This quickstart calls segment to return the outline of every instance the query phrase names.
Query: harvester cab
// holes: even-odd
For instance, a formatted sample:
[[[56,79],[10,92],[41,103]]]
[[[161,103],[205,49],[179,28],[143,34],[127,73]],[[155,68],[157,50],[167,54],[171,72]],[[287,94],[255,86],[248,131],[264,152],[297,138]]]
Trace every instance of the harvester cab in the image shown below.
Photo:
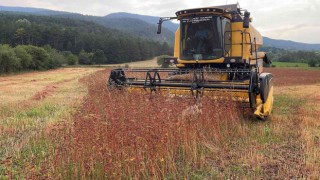
[[[225,96],[227,92],[236,100],[248,103],[250,108],[254,109],[254,114],[260,118],[265,118],[271,113],[273,101],[273,95],[272,74],[268,73],[263,73],[263,62],[270,65],[270,61],[264,52],[257,52],[262,45],[263,39],[261,35],[251,24],[250,12],[241,10],[238,4],[201,8],[182,10],[177,12],[175,17],[160,18],[158,25],[158,34],[161,34],[162,22],[175,19],[180,21],[180,26],[175,33],[174,53],[174,57],[165,60],[176,64],[176,68],[134,69],[113,69],[107,83],[109,87],[124,87],[130,90],[163,91],[167,91],[171,94],[191,94],[197,97],[202,96],[214,97],[219,96]]]

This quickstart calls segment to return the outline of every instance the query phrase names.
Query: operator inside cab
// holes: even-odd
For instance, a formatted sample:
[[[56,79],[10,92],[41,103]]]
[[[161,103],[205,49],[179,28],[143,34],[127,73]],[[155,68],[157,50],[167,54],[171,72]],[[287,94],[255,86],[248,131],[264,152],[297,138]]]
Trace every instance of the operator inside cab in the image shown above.
[[[210,35],[210,31],[203,25],[201,24],[200,23],[199,28],[195,34],[196,44],[196,52],[197,54],[206,53],[211,48],[208,48],[209,44],[208,40],[210,40],[209,33]],[[212,32],[211,35],[212,37]]]

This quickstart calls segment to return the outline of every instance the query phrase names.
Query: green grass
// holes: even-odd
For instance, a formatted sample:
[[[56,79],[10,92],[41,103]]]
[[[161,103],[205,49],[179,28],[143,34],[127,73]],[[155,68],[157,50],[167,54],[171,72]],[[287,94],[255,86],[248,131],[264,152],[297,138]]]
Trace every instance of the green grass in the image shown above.
[[[320,69],[319,65],[318,67],[311,67],[306,63],[289,62],[279,62],[276,61],[272,62],[271,68],[273,66],[274,66],[278,68],[300,68],[308,70],[320,70]]]
[[[3,172],[8,172],[15,177],[19,178],[23,177],[24,171],[23,167],[27,167],[29,163],[33,165],[32,171],[39,171],[43,161],[48,154],[52,154],[52,144],[41,135],[45,126],[50,123],[54,123],[63,117],[69,110],[67,107],[61,106],[57,106],[56,104],[46,103],[46,102],[37,107],[31,108],[21,112],[16,113],[13,117],[6,118],[2,122],[2,126],[6,127],[10,129],[14,129],[14,133],[1,136],[5,139],[2,140],[3,145],[0,149],[0,157],[10,157],[11,165],[6,165],[0,164],[0,174],[6,174]],[[0,176],[0,179],[7,177],[5,176]],[[16,147],[21,147],[22,145],[22,149]],[[38,139],[35,137],[41,137]]]
[[[298,99],[291,96],[287,94],[283,94],[281,95],[277,95],[274,97],[275,101],[274,101],[275,113],[283,115],[288,115],[294,113],[293,111],[294,111],[293,107],[300,106],[305,103],[305,100],[301,99]]]
[[[302,63],[288,62],[272,62],[272,65],[275,65],[277,67],[309,67],[307,63]]]
[[[61,73],[53,71],[48,72],[48,75],[41,73],[32,74],[32,76],[23,77],[23,80],[29,81],[34,79],[38,82],[42,85],[34,84],[30,87],[39,86],[38,88],[31,89],[29,94],[20,98],[18,93],[11,95],[18,98],[15,103],[10,99],[5,99],[11,96],[4,96],[0,109],[0,179],[31,179],[36,178],[30,175],[45,177],[50,170],[45,168],[51,168],[55,152],[55,147],[62,141],[57,137],[50,137],[49,131],[56,133],[54,127],[62,122],[69,121],[73,112],[81,104],[81,98],[87,92],[82,84],[79,84],[78,79],[86,74],[91,72],[90,70],[80,71],[80,73],[70,71],[67,69]],[[49,84],[56,83],[56,90],[40,101],[31,100],[32,95],[41,91],[43,84]],[[18,83],[23,82],[21,77],[11,77],[13,80],[18,79]],[[21,86],[21,89],[28,89],[28,87]],[[20,107],[19,103],[23,104]],[[59,132],[64,129],[59,129]],[[9,88],[13,87],[8,85]]]
[[[43,169],[44,163],[52,162],[49,160],[52,160],[52,156],[49,156],[55,153],[55,144],[43,135],[39,137],[41,138],[34,138],[30,140],[28,144],[24,147],[20,153],[20,156],[13,159],[14,165],[11,170],[13,172],[13,176],[16,177],[26,178],[26,174],[23,172],[27,172],[26,171],[31,174],[37,174],[40,172],[42,167]],[[45,165],[49,167],[49,164]]]

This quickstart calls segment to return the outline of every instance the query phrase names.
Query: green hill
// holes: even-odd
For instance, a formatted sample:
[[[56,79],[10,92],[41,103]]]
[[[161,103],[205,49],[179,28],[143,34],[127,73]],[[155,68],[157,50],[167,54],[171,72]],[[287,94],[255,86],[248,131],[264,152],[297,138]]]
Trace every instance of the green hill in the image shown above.
[[[286,40],[281,40],[273,39],[265,37],[264,38],[264,46],[267,47],[272,47],[285,49],[292,50],[299,50],[316,51],[320,51],[320,44],[313,44],[303,43]]]
[[[72,14],[68,12],[58,11],[51,10],[39,8],[22,7],[16,7],[4,6],[0,6],[0,11],[13,12],[21,12],[33,14],[44,15],[50,15],[67,14]]]
[[[0,11],[13,14],[18,14],[16,13],[25,14],[31,14],[57,17],[75,19],[88,21],[97,23],[105,27],[115,29],[131,34],[135,36],[139,36],[140,38],[149,39],[156,41],[163,42],[167,42],[171,46],[173,46],[174,40],[174,33],[178,26],[178,25],[170,22],[164,23],[162,34],[160,35],[156,34],[157,28],[156,24],[159,19],[159,17],[146,16],[142,15],[137,15],[126,13],[117,13],[108,15],[103,17],[97,16],[91,16],[74,13],[65,12],[48,10],[48,9],[29,8],[21,7],[10,7],[0,6]]]
[[[162,42],[166,42],[171,46],[173,46],[174,40],[174,32],[173,32],[165,27],[163,27],[162,32],[160,35],[156,33],[157,31],[157,27],[156,23],[149,23],[141,19],[136,18],[124,17],[113,17],[107,16],[103,17],[95,16],[90,16],[78,14],[59,14],[54,16],[59,17],[75,19],[76,19],[94,22],[108,28],[115,29],[131,34],[135,36],[139,36],[140,38],[149,39],[156,41]]]
[[[153,25],[156,25],[158,23],[159,19],[159,17],[155,16],[142,15],[129,13],[121,12],[117,13],[113,13],[106,16],[105,17],[110,19],[111,18],[132,18],[141,20]],[[175,32],[179,26],[179,24],[173,23],[169,21],[163,23],[163,28],[170,30],[171,32]],[[175,12],[172,12],[172,16],[176,15],[175,14]]]
[[[51,16],[44,16],[25,14],[0,13],[0,44],[9,44],[12,46],[23,44],[27,44],[39,46],[49,45],[52,47],[61,51],[70,51],[77,54],[83,49],[87,52],[93,52],[99,50],[103,51],[109,63],[119,63],[147,59],[171,51],[167,44],[163,44],[152,40],[143,39],[128,33],[113,29],[108,28],[93,22],[68,18],[64,18]]]
[[[157,26],[153,25],[141,20],[132,18],[104,18],[103,20],[98,23],[101,24],[105,26],[106,27],[113,28],[126,32],[130,33],[137,36],[162,42],[166,42],[170,44],[171,45],[173,45],[174,41],[174,33],[169,30],[165,28],[163,30],[161,34],[160,35],[156,33],[157,31]]]

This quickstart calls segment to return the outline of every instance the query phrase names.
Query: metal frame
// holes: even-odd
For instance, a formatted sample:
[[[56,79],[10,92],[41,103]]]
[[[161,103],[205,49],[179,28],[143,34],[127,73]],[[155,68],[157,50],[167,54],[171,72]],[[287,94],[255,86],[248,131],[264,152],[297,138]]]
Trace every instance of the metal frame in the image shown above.
[[[182,88],[186,90],[190,90],[191,94],[197,98],[204,94],[204,90],[216,90],[221,89],[247,92],[249,97],[250,107],[254,107],[256,104],[256,97],[259,92],[258,79],[258,72],[254,69],[207,69],[203,68],[185,69],[171,69],[118,69],[112,70],[108,82],[108,87],[140,87],[146,90],[148,89],[152,92],[155,91],[159,91],[163,88]],[[215,80],[205,80],[205,73],[246,73],[250,76],[250,80],[248,84],[241,80],[238,81],[234,80],[223,81]],[[192,75],[193,77],[189,80],[179,80],[164,78],[162,78],[160,73],[174,73],[175,75],[180,74],[193,73]],[[145,78],[128,78],[124,72],[131,72],[146,73]]]

